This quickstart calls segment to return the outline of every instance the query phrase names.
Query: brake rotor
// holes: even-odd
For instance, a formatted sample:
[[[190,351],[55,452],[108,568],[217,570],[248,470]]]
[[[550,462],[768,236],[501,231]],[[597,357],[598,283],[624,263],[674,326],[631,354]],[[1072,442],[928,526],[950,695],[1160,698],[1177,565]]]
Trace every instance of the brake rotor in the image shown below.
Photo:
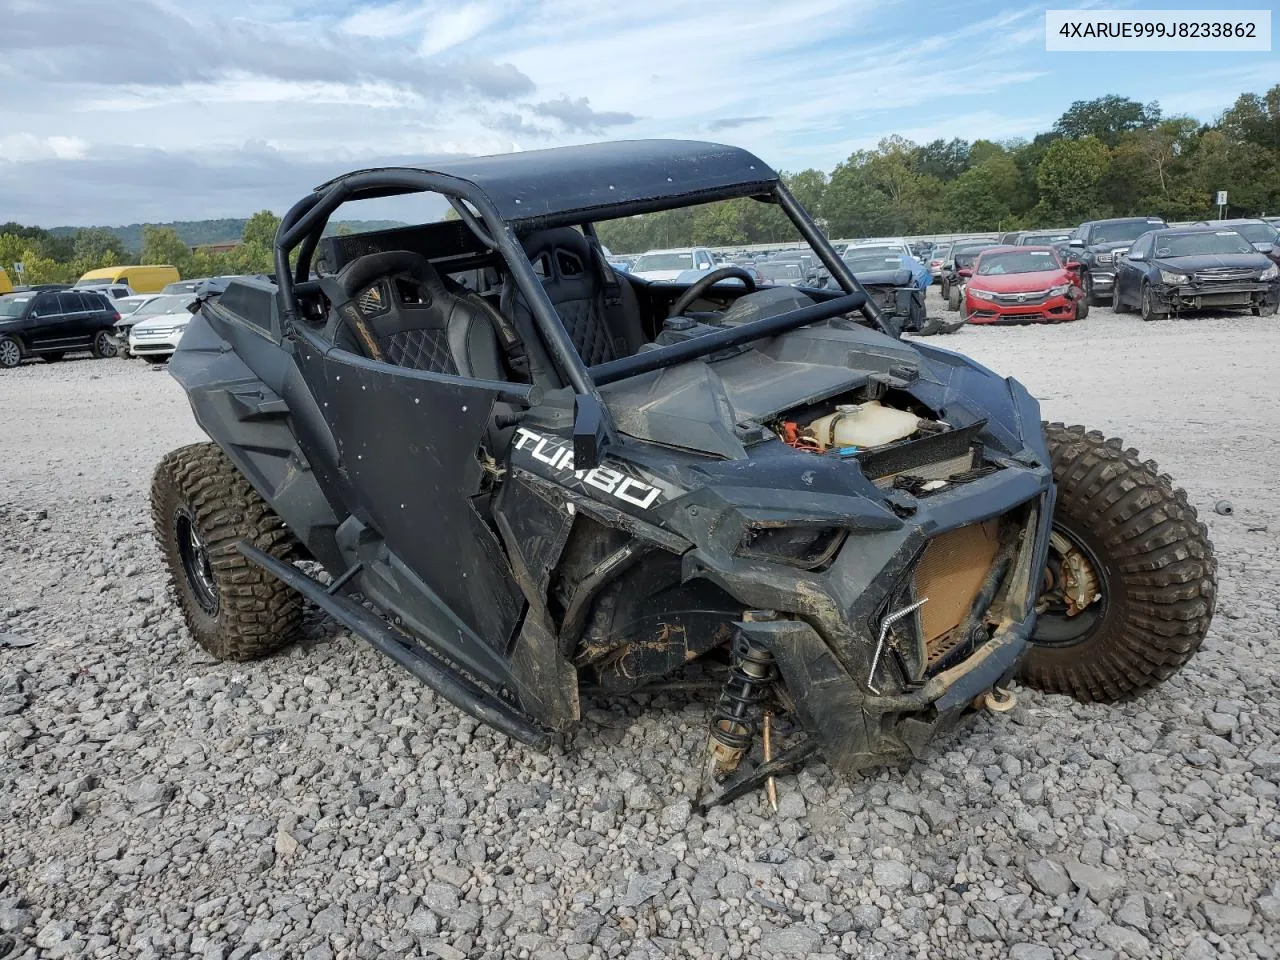
[[[1056,571],[1051,567],[1046,570],[1046,593],[1055,593],[1061,600],[1068,616],[1074,617],[1086,610],[1101,597],[1098,576],[1085,554],[1064,535],[1053,530],[1050,535],[1050,545],[1057,555]]]

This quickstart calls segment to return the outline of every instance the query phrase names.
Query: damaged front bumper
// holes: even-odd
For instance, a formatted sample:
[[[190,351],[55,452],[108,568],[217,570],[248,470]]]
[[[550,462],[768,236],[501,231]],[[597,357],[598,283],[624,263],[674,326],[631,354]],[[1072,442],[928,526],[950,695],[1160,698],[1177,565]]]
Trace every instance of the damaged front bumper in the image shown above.
[[[1192,310],[1221,307],[1231,308],[1270,307],[1280,304],[1280,283],[1264,281],[1242,281],[1233,282],[1174,284],[1162,284],[1153,288],[1157,303],[1171,311]]]
[[[851,535],[828,570],[781,575],[777,565],[742,561],[714,564],[694,550],[686,558],[686,570],[711,579],[756,609],[786,612],[781,619],[747,618],[737,626],[748,641],[772,652],[796,713],[830,765],[845,774],[918,756],[936,735],[956,722],[975,700],[1014,674],[1035,622],[1034,604],[1046,556],[1054,500],[1049,467],[1007,462],[1004,468],[978,480],[915,500],[915,515],[899,529]],[[943,543],[945,536],[990,523],[1003,529],[999,571],[996,562],[976,574],[993,582],[988,592],[977,591],[953,635],[941,640],[939,657],[923,656],[927,617],[916,611],[894,618],[921,598],[920,564],[930,543]],[[956,598],[935,595],[930,615]],[[946,591],[946,577],[931,582]]]

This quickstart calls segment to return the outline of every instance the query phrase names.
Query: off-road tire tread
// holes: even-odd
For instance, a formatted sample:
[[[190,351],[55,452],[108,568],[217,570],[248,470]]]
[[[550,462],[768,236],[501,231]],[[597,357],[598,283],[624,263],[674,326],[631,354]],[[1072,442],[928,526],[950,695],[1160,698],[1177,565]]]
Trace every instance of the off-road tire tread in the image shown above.
[[[1140,461],[1136,451],[1083,426],[1048,423],[1043,424],[1058,492],[1056,519],[1080,525],[1104,547],[1112,581],[1120,580],[1123,591],[1114,591],[1110,601],[1118,607],[1111,629],[1072,647],[1055,649],[1033,646],[1019,673],[1024,683],[1047,692],[1066,694],[1085,702],[1110,702],[1137,694],[1167,679],[1188,661],[1201,645],[1215,610],[1216,564],[1208,532],[1183,491],[1151,461]]]
[[[208,652],[219,660],[244,661],[266,656],[296,640],[301,631],[302,596],[239,553],[235,544],[243,539],[276,558],[288,561],[294,558],[297,544],[291,532],[215,443],[197,443],[167,453],[155,470],[151,490],[153,528],[165,563],[171,589],[178,600],[191,635]],[[188,504],[204,542],[219,595],[218,612],[211,617],[191,595],[171,523],[175,510],[183,503]]]

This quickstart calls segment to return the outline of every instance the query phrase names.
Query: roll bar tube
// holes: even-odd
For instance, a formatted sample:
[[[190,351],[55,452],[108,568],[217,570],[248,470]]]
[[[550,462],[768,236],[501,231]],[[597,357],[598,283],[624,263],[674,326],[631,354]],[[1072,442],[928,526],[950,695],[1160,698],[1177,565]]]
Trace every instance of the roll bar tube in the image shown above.
[[[601,409],[605,406],[568,334],[510,225],[503,219],[486,195],[467,181],[430,172],[400,169],[355,173],[337,182],[323,194],[312,194],[291,208],[277,230],[274,250],[281,318],[286,329],[297,323],[294,277],[289,267],[289,253],[301,243],[307,256],[296,264],[300,283],[309,275],[309,254],[313,251],[329,217],[343,203],[364,192],[386,191],[390,193],[437,192],[451,201],[464,199],[478,214],[481,240],[493,243],[525,298],[554,361],[576,394],[590,396]],[[612,435],[611,422],[605,429]],[[463,220],[476,222],[470,215]]]
[[[813,323],[829,319],[862,307],[866,299],[865,293],[854,292],[841,297],[794,310],[778,315],[723,329],[674,344],[647,350],[591,367],[588,371],[596,385],[604,385],[642,373],[782,333]]]
[[[898,335],[885,321],[878,306],[846,264],[835,252],[826,236],[780,180],[775,187],[775,194],[780,206],[833,277],[848,294],[859,293],[864,298],[860,309],[864,317],[876,325],[881,331],[893,336]]]

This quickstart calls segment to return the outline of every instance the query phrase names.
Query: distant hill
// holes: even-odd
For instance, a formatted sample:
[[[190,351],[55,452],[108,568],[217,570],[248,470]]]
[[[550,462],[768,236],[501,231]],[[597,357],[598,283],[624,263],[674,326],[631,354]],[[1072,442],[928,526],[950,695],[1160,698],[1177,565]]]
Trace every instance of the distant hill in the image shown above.
[[[211,220],[170,222],[153,225],[172,228],[189,247],[240,241],[247,218],[225,218]],[[404,222],[388,220],[331,221],[326,228],[326,234],[333,234],[341,226],[358,233],[404,226]],[[140,251],[142,246],[142,224],[137,223],[124,226],[102,228],[118,236],[126,248],[133,251]],[[78,227],[53,227],[49,232],[57,236],[66,236],[74,234]]]

